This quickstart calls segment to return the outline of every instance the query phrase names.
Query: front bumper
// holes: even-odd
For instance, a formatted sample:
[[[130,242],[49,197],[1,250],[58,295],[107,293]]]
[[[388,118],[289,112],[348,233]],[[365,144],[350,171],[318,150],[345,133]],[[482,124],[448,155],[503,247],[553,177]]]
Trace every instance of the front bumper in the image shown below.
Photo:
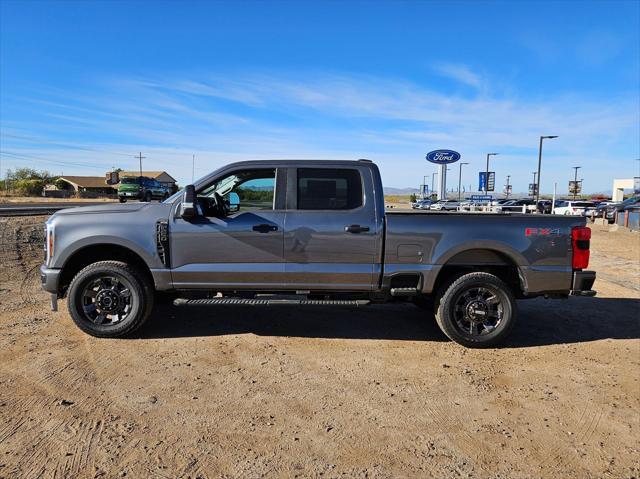
[[[43,264],[40,269],[40,273],[41,285],[44,291],[51,293],[51,308],[53,311],[57,311],[58,290],[58,286],[60,275],[62,270],[58,269],[54,269],[48,268]]]
[[[592,288],[596,278],[596,274],[595,271],[574,271],[572,284],[571,295],[584,296],[589,296],[591,297],[597,294]]]

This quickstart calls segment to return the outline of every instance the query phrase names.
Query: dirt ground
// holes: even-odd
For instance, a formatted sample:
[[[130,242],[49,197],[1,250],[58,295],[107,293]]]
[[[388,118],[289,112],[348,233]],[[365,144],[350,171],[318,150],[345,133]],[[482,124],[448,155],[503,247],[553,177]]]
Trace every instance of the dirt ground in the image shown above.
[[[135,339],[101,340],[85,335],[73,325],[62,302],[60,313],[49,312],[47,296],[39,289],[37,268],[42,258],[42,218],[0,218],[0,478],[81,478],[85,477],[184,478],[244,477],[629,478],[640,476],[640,235],[594,228],[591,265],[598,273],[596,298],[520,301],[520,317],[509,344],[496,350],[467,350],[445,339],[430,316],[410,305],[387,305],[356,309],[272,307],[219,307],[207,309],[180,309],[163,303]]]

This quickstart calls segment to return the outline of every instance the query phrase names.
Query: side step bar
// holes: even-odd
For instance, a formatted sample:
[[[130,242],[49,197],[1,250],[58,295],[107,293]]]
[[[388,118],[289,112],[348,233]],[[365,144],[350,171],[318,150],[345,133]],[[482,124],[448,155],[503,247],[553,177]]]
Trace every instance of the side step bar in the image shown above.
[[[320,305],[343,306],[365,306],[369,304],[370,300],[320,300],[298,299],[258,299],[226,298],[196,299],[178,298],[174,300],[174,306],[204,306],[227,305],[246,305],[257,306],[280,305],[290,305],[311,306]]]
[[[396,297],[409,297],[418,295],[419,292],[417,288],[391,288],[390,291],[391,296]]]

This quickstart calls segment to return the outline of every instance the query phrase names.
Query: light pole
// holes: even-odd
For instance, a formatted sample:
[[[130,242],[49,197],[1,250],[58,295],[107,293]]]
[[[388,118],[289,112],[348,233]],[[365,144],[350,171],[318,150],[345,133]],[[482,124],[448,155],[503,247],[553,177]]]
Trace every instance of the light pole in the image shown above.
[[[578,169],[582,168],[580,167],[582,166],[576,166],[572,167],[574,170],[574,188],[573,197],[574,201],[576,199],[577,191],[577,185],[578,185],[577,181],[577,177]]]
[[[536,182],[536,177],[537,173],[535,170],[533,173],[532,171],[533,177],[533,184],[532,197],[535,197],[537,193],[538,188]]]
[[[556,134],[551,136],[540,136],[539,145],[539,149],[538,166],[537,170],[538,182],[538,186],[536,189],[536,205],[539,200],[540,191],[541,175],[541,169],[542,149],[543,139],[553,139],[558,137]]]
[[[470,163],[465,162],[461,162],[459,165],[459,174],[458,193],[458,201],[460,201],[461,197],[461,181],[462,167],[463,165],[467,165]]]
[[[489,194],[488,193],[489,173],[489,162],[490,156],[495,156],[499,154],[497,153],[487,153],[486,162],[486,169],[485,174],[486,172],[485,181],[485,195]]]
[[[510,198],[509,197],[509,195],[510,189],[509,191],[510,183],[509,185],[510,175],[507,175],[506,192],[506,199]]]

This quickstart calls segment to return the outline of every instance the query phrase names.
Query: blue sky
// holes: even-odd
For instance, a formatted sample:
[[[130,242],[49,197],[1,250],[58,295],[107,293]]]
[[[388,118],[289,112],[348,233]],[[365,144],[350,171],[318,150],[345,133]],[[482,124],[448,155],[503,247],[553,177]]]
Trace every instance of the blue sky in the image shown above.
[[[487,151],[501,153],[491,163],[500,185],[509,174],[515,191],[525,191],[536,167],[539,134],[561,136],[545,143],[541,191],[551,191],[554,180],[564,192],[577,164],[588,191],[608,191],[612,179],[640,175],[640,98],[640,1],[577,2],[222,2],[22,2],[0,1],[0,147],[2,176],[8,167],[29,166],[65,174],[100,175],[115,165],[127,169],[137,166],[134,156],[140,150],[146,157],[144,169],[166,169],[183,184],[191,181],[191,156],[196,155],[196,177],[234,160],[268,158],[371,158],[380,165],[386,186],[416,186],[435,169],[423,159],[428,150],[443,148],[458,150],[466,163],[462,183],[475,185]],[[448,179],[457,185],[456,164]]]

